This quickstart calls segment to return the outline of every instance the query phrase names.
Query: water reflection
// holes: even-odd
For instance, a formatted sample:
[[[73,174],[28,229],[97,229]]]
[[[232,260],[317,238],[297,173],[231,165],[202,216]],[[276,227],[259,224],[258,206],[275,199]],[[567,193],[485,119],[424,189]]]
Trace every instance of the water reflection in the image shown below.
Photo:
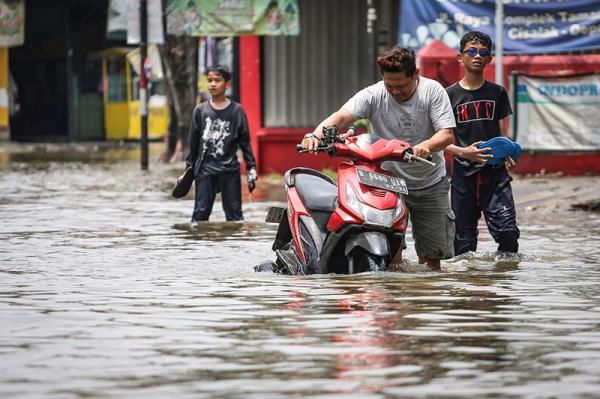
[[[263,222],[199,222],[195,223],[175,224],[172,228],[189,233],[181,237],[201,241],[206,240],[217,242],[230,240],[234,241],[241,240],[255,240],[260,239],[269,240],[273,238],[277,229],[276,225]]]
[[[270,398],[325,397],[329,398],[456,397],[596,397],[600,389],[600,269],[600,215],[594,213],[533,211],[520,213],[522,254],[514,258],[501,258],[494,253],[495,245],[483,233],[479,251],[445,262],[441,274],[417,266],[410,250],[404,272],[295,277],[253,272],[253,265],[272,257],[271,242],[276,227],[263,222],[266,211],[280,193],[271,186],[244,205],[244,223],[227,222],[217,205],[212,222],[189,224],[193,199],[174,200],[168,195],[181,166],[151,164],[149,172],[141,172],[135,155],[107,162],[106,154],[97,162],[83,154],[71,155],[70,162],[26,153],[2,155],[0,165],[0,358],[0,397],[100,398]]]

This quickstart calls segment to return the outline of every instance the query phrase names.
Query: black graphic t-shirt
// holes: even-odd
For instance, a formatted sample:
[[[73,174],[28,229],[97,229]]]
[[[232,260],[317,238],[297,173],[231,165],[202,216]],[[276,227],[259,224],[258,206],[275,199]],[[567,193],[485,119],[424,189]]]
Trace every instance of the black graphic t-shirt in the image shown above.
[[[446,89],[452,106],[456,122],[455,134],[456,144],[461,147],[466,147],[477,141],[486,141],[500,135],[499,121],[512,113],[512,111],[506,90],[501,86],[486,80],[481,88],[474,90],[468,90],[461,87],[458,82]],[[454,161],[469,169],[480,167],[484,164],[476,164],[465,159],[455,156]]]
[[[194,165],[196,177],[198,177],[236,170],[240,168],[237,152],[239,147],[242,151],[247,170],[256,166],[251,146],[247,118],[241,105],[233,100],[224,110],[215,110],[208,101],[195,107],[193,114],[190,136],[190,152],[187,159],[187,166]]]

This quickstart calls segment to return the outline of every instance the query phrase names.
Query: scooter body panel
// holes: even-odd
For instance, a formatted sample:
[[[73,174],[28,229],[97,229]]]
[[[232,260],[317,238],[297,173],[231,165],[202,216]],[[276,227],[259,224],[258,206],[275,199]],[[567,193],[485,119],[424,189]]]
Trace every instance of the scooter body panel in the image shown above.
[[[383,257],[388,257],[390,254],[390,250],[387,236],[381,232],[373,231],[366,231],[352,236],[347,240],[346,240],[344,253],[347,257],[357,246],[372,254]]]
[[[385,210],[395,208],[398,200],[398,194],[394,192],[383,189],[368,186],[360,182],[357,173],[358,168],[372,172],[389,175],[389,172],[384,171],[376,165],[363,163],[341,163],[338,167],[338,179],[339,183],[338,190],[340,190],[340,202],[342,206],[347,206],[346,195],[345,191],[347,187],[348,182],[358,196],[360,201],[370,206],[380,210]]]
[[[360,202],[368,206],[382,211],[393,210],[398,206],[402,206],[402,213],[396,221],[391,227],[398,231],[406,231],[406,208],[403,199],[400,194],[383,189],[368,186],[360,182],[356,170],[358,168],[372,172],[389,175],[389,173],[381,169],[378,165],[361,162],[351,163],[345,162],[338,165],[338,175],[339,207],[335,209],[327,226],[329,231],[337,231],[343,226],[347,224],[362,224],[366,223],[363,216],[349,204],[347,189],[352,189]]]
[[[302,245],[300,229],[300,216],[310,216],[310,214],[304,205],[299,196],[295,187],[287,187],[288,209],[288,221],[292,234],[294,246],[300,259],[304,262],[306,262],[306,256]]]
[[[401,160],[405,152],[411,148],[409,143],[396,139],[388,140],[382,140],[378,137],[370,134],[363,134],[346,138],[346,143],[336,144],[336,155],[346,157],[358,159],[362,161],[378,164],[386,160]]]
[[[361,224],[363,220],[339,207],[332,213],[332,214],[327,225],[327,230],[333,232],[337,232],[344,226],[351,224]]]

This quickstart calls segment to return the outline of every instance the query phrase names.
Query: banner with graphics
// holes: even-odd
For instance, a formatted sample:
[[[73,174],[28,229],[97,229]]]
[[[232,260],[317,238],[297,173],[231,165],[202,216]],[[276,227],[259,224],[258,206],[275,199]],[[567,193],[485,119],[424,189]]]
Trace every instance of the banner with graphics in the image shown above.
[[[226,36],[249,35],[299,35],[300,31],[298,0],[167,0],[167,30],[168,34],[199,36]]]
[[[25,19],[24,0],[0,0],[0,47],[9,47],[24,45],[24,23]]]
[[[516,75],[515,85],[517,89],[516,102],[516,139],[524,150],[600,150],[600,102],[600,74],[589,74],[568,77],[552,78],[535,77],[523,75]]]
[[[557,53],[562,52],[600,49],[600,0],[538,0],[534,1],[512,0],[504,0],[503,39],[504,54],[515,54]],[[495,35],[495,14],[496,0],[401,0],[398,42],[401,46],[408,46],[418,50],[434,39],[438,39],[450,47],[458,50],[460,39],[467,31],[475,30],[487,33],[494,41]]]

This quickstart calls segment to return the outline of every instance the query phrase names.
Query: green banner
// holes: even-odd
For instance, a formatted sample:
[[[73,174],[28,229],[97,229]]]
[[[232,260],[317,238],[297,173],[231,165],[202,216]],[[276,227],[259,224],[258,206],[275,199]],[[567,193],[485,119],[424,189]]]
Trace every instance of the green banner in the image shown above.
[[[25,18],[24,5],[24,0],[0,0],[0,47],[9,47],[24,45],[24,22]]]
[[[268,35],[299,35],[300,30],[298,0],[167,0],[167,33],[177,35],[206,36]]]

